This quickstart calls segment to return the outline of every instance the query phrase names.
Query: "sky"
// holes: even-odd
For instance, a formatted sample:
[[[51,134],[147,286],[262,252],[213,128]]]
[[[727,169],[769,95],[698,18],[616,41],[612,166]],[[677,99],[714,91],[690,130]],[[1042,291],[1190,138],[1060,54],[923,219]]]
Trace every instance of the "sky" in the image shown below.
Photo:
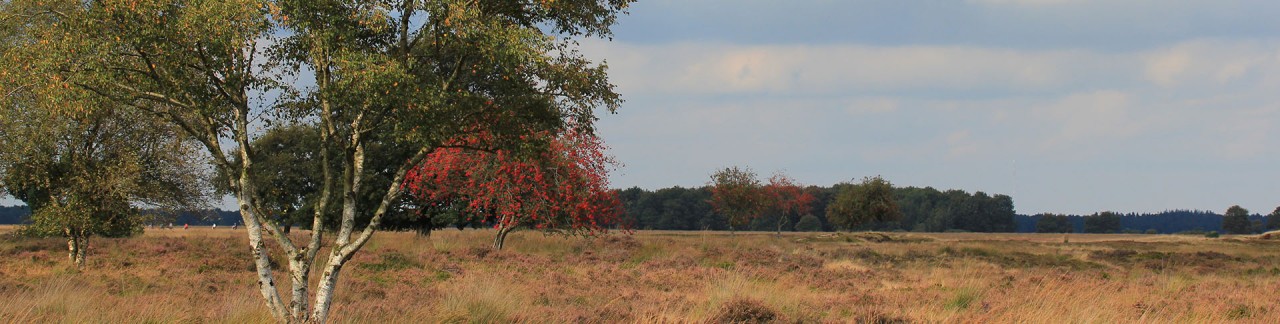
[[[824,186],[879,175],[899,186],[931,187],[1012,195],[1018,213],[1156,212],[1178,208],[1221,212],[1235,204],[1265,215],[1280,205],[1280,100],[1280,25],[1274,22],[1280,1],[1083,0],[861,1],[720,1],[638,1],[615,27],[613,40],[583,40],[583,53],[610,66],[610,77],[626,101],[616,114],[602,114],[598,130],[623,165],[611,178],[612,186],[652,188],[705,186],[714,170],[729,166],[748,166],[765,178],[780,170],[805,183]]]
[[[597,129],[623,166],[610,177],[613,187],[655,188],[704,186],[714,170],[730,166],[748,166],[764,177],[781,170],[804,183],[824,186],[879,175],[899,186],[931,187],[1012,195],[1018,213],[1156,212],[1173,209],[1223,211],[1236,204],[1263,215],[1280,205],[1280,104],[1280,24],[1274,23],[1280,1],[1080,0],[855,1],[851,0],[640,0],[618,21],[612,40],[581,40],[583,54],[608,63],[611,79],[626,101],[616,114],[602,114]]]

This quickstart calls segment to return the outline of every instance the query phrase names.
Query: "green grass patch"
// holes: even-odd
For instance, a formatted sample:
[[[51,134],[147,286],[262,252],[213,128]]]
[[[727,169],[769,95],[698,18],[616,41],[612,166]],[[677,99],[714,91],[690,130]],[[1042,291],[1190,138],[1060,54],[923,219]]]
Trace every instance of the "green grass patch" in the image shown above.
[[[411,268],[422,268],[421,264],[400,252],[392,251],[390,252],[382,253],[380,262],[359,265],[360,268],[376,272],[381,272],[393,270],[401,270]]]
[[[968,309],[974,305],[980,298],[980,294],[975,289],[969,288],[963,288],[956,291],[954,295],[945,302],[943,306],[945,310],[959,311]]]

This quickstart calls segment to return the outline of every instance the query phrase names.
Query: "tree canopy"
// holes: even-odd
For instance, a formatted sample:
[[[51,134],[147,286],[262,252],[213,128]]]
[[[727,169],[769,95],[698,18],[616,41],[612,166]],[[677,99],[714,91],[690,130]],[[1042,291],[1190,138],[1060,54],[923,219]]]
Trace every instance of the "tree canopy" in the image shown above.
[[[860,184],[841,184],[834,201],[827,208],[827,217],[834,224],[846,230],[851,230],[864,223],[893,221],[901,219],[903,214],[894,198],[892,184],[878,176],[864,178]]]
[[[766,195],[761,189],[761,184],[757,177],[756,173],[749,168],[741,168],[734,166],[718,170],[712,174],[709,186],[711,193],[711,206],[726,218],[731,231],[735,228],[741,228],[757,217],[767,208]]]
[[[793,179],[784,173],[778,172],[769,178],[768,182],[764,187],[767,211],[772,212],[777,219],[776,233],[780,234],[784,226],[791,222],[791,217],[798,217],[809,213],[816,198],[810,191],[800,185]]]
[[[559,134],[544,133],[537,135],[551,137],[549,149],[536,155],[525,156],[509,150],[498,150],[490,152],[448,148],[435,151],[420,165],[412,170],[405,183],[414,203],[425,208],[451,205],[453,211],[467,214],[467,222],[484,222],[499,230],[493,248],[501,249],[506,235],[512,230],[523,227],[572,235],[591,235],[605,231],[610,226],[619,225],[621,208],[616,192],[608,187],[608,172],[617,165],[597,136],[581,132],[570,131]],[[472,215],[482,219],[469,219]]]
[[[1253,227],[1251,222],[1249,219],[1249,211],[1237,205],[1233,205],[1227,209],[1223,216],[1222,225],[1222,229],[1227,232],[1235,234],[1247,234],[1253,232]]]

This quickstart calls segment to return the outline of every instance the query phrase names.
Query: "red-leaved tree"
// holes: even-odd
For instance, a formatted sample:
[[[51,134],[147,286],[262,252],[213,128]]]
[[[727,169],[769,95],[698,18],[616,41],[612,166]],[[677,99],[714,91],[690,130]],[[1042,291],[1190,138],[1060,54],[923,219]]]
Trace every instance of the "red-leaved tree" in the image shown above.
[[[764,194],[766,197],[768,207],[778,215],[777,234],[780,235],[782,228],[788,221],[791,215],[802,216],[810,211],[812,204],[817,198],[806,190],[793,179],[788,176],[783,172],[779,171],[769,178],[768,184],[764,185]]]
[[[485,139],[482,135],[459,139],[454,147],[437,149],[408,174],[404,184],[412,198],[424,206],[438,202],[464,202],[466,212],[498,230],[493,247],[501,250],[507,234],[521,227],[564,234],[589,236],[599,234],[620,223],[621,204],[615,191],[609,189],[607,173],[618,164],[598,137],[584,132],[567,131],[556,135],[544,133],[535,136],[546,142],[548,146],[531,154],[507,150],[478,150],[473,147],[482,147]]]

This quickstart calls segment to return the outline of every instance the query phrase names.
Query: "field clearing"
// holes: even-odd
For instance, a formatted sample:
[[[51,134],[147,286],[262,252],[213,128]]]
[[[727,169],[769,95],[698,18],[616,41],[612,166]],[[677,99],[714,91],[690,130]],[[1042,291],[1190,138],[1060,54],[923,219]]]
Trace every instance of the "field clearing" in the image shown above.
[[[1124,234],[812,233],[744,233],[648,231],[586,239],[517,232],[509,237],[506,251],[488,250],[494,232],[485,230],[445,230],[426,238],[409,233],[380,232],[344,270],[330,319],[336,322],[593,322],[738,322],[760,320],[779,322],[1067,322],[1106,323],[1131,322],[1268,322],[1280,315],[1280,241],[1231,236],[1215,239],[1193,236]],[[92,240],[88,270],[78,273],[68,269],[64,240],[2,237],[0,245],[0,318],[19,322],[271,322],[256,288],[243,229],[195,227],[188,229],[150,229],[141,238]]]

